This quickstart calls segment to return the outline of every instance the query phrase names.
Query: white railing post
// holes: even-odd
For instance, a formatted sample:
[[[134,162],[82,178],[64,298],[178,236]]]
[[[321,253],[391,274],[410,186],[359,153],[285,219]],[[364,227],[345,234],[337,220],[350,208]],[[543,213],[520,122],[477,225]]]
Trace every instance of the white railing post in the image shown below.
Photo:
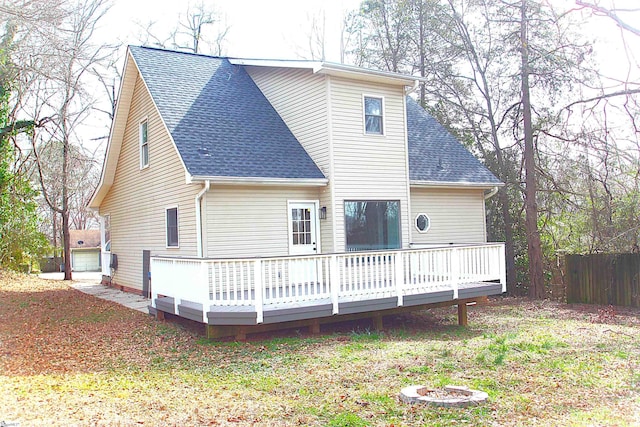
[[[155,285],[151,287],[151,305],[153,308],[157,308],[156,305],[156,301],[158,293],[157,292],[157,288]],[[158,270],[156,268],[156,263],[154,258],[150,258],[150,271],[154,272],[154,271]]]
[[[404,277],[404,252],[397,252],[393,254],[395,273],[394,278],[397,296],[398,300],[397,305],[399,306],[403,306],[403,299]]]
[[[330,273],[329,275],[330,281],[331,299],[333,307],[333,311],[332,311],[334,315],[339,313],[339,295],[340,281],[339,277],[337,257],[336,255],[332,255],[330,259]]]
[[[202,304],[202,309],[203,323],[208,324],[207,313],[209,309],[209,295],[208,272],[208,266],[206,261],[201,261],[200,266],[200,279],[201,283],[200,285],[204,287],[204,292],[203,292],[201,304]]]
[[[263,323],[264,319],[263,302],[263,280],[262,263],[260,259],[256,259],[254,262],[254,299],[256,311],[256,321],[258,324]]]
[[[505,245],[504,243],[500,245],[498,253],[499,254],[500,282],[502,286],[502,291],[504,294],[507,290],[506,263],[506,258]]]
[[[460,256],[460,252],[457,248],[453,248],[451,252],[451,275],[453,294],[453,300],[458,299],[458,294],[461,270],[460,267],[461,261]]]
[[[171,283],[175,286],[177,276],[176,271],[176,260],[174,259],[171,264],[171,271],[169,276],[170,278]],[[177,314],[178,312],[179,299],[174,293],[173,297],[174,303],[174,313]]]

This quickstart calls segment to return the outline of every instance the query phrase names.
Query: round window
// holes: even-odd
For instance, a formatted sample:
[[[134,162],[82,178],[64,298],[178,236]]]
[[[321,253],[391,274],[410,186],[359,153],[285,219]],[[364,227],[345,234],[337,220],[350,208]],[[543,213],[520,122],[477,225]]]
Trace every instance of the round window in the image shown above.
[[[419,232],[423,233],[428,231],[430,227],[430,219],[427,214],[422,213],[417,215],[415,222],[416,227]]]

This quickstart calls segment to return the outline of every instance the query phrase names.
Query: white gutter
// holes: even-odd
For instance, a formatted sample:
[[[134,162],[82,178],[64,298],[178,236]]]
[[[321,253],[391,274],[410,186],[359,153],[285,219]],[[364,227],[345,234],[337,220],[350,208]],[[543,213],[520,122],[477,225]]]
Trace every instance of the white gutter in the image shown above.
[[[210,181],[206,180],[203,188],[195,197],[195,204],[196,224],[197,246],[197,256],[201,259],[203,256],[203,229],[202,224],[201,201],[203,196],[209,191],[210,187]]]
[[[499,191],[499,187],[497,186],[495,187],[493,187],[489,192],[484,195],[484,199],[487,200],[495,195]]]
[[[408,95],[413,92],[419,87],[420,81],[421,80],[416,79],[414,82],[413,86],[405,86],[405,88],[404,92],[405,96]]]
[[[328,179],[324,178],[274,178],[252,177],[236,177],[214,176],[191,176],[191,182],[205,182],[209,181],[214,184],[223,185],[271,185],[294,186],[317,186],[315,187],[326,186],[328,183]]]
[[[500,187],[505,185],[502,183],[483,183],[460,181],[462,182],[431,181],[427,181],[411,180],[409,184],[413,187],[425,187],[432,188],[436,187],[449,188],[479,188],[492,189],[495,187]]]

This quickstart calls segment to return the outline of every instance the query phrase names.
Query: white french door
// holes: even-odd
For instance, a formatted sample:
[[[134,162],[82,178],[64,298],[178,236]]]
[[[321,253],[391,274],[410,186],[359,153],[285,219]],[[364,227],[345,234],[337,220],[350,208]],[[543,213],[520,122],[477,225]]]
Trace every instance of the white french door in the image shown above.
[[[288,226],[289,238],[289,251],[290,255],[312,255],[318,253],[318,236],[317,211],[318,202],[289,202],[288,205],[289,228]]]

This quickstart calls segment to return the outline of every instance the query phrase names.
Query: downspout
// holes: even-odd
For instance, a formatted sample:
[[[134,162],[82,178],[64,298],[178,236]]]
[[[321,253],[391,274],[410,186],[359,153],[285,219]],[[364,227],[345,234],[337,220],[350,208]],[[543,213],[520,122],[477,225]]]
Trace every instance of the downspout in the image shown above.
[[[404,93],[406,95],[408,95],[416,90],[419,86],[420,80],[418,79],[417,78],[414,82],[413,86],[405,86]]]
[[[487,200],[494,196],[499,191],[499,187],[495,186],[489,192],[484,195],[484,200]]]
[[[201,205],[202,197],[209,191],[210,187],[210,181],[206,180],[203,188],[195,197],[195,204],[196,224],[197,246],[197,257],[202,258],[203,256],[203,235],[202,220]]]

